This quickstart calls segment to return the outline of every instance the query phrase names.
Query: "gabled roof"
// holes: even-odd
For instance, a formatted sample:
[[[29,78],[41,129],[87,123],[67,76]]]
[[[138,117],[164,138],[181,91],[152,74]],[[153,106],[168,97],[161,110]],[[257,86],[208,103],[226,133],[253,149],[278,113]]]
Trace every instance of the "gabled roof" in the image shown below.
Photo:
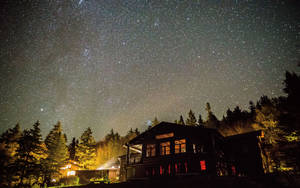
[[[197,135],[205,134],[206,135],[209,133],[215,134],[221,137],[223,136],[215,129],[196,126],[193,126],[183,125],[167,122],[162,122],[157,125],[144,132],[131,140],[127,143],[130,145],[143,143],[145,140],[150,139],[154,139],[156,134],[161,134],[173,132],[175,136],[179,134],[190,136]]]
[[[229,136],[224,138],[228,141],[234,141],[247,138],[253,137],[262,136],[263,132],[260,130],[256,131],[253,131],[240,134]]]

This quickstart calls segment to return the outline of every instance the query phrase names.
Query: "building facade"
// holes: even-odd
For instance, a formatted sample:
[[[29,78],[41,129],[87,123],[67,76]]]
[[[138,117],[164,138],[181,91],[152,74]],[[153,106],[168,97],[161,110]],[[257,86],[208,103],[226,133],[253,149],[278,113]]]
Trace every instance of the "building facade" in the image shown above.
[[[208,176],[241,175],[249,175],[263,173],[259,147],[259,141],[260,131],[253,132],[250,134],[242,134],[238,136],[228,137],[224,138],[216,129],[192,126],[180,125],[166,122],[162,122],[148,130],[131,140],[126,144],[127,148],[127,155],[121,156],[120,180],[124,181],[136,179],[146,179],[154,177],[169,176],[201,175]],[[252,154],[247,156],[247,151]],[[249,161],[249,157],[255,159]],[[239,151],[244,152],[240,155]]]

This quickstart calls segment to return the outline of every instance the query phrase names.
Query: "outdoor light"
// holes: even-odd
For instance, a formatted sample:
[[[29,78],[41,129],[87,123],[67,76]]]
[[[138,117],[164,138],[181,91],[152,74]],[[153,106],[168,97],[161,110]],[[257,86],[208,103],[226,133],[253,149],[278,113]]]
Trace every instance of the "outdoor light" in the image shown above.
[[[68,171],[67,174],[67,176],[74,176],[76,172],[74,171]]]

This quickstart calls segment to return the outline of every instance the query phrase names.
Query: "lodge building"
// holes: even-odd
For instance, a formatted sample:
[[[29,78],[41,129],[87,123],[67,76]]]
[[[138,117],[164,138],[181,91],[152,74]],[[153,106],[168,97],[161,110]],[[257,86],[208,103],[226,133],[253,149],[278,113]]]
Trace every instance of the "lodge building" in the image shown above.
[[[126,181],[140,179],[147,179],[156,177],[196,175],[203,176],[245,176],[258,175],[263,173],[262,160],[259,144],[261,137],[261,131],[257,131],[245,134],[241,134],[236,136],[224,137],[215,129],[193,126],[188,126],[165,122],[161,123],[144,132],[131,140],[126,144],[127,148],[127,154],[120,157],[120,181]]]

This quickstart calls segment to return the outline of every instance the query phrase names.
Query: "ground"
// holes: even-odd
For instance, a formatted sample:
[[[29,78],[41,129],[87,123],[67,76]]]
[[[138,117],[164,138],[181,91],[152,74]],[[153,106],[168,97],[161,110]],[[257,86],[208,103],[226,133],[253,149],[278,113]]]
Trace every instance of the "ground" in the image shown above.
[[[93,184],[82,186],[77,187],[84,188],[82,187],[91,188],[142,188],[140,187],[151,188],[167,187],[176,188],[199,188],[197,187],[206,188],[241,188],[293,188],[300,187],[300,176],[276,175],[265,175],[267,176],[255,177],[200,177],[196,176],[192,177],[173,177],[167,178],[161,179],[163,178],[154,179],[146,181],[137,181],[127,182],[115,184]]]

